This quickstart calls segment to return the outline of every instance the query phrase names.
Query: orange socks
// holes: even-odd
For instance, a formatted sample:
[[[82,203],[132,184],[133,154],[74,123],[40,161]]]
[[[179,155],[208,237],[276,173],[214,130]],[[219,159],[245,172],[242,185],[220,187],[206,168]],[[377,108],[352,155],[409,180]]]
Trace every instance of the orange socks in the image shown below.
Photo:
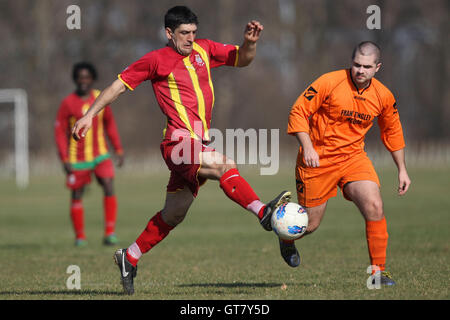
[[[386,250],[388,241],[388,237],[386,220],[383,216],[383,219],[378,221],[366,221],[366,235],[369,253],[371,265],[375,265],[379,267],[381,271],[385,270],[386,254]]]

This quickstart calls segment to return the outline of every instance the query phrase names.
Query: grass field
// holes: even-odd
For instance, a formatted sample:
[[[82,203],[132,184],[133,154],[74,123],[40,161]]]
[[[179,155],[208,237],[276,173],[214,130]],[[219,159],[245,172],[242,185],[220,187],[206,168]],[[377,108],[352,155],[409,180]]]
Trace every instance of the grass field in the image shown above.
[[[340,195],[331,201],[321,226],[316,233],[297,242],[302,258],[302,266],[292,270],[282,261],[274,234],[263,231],[254,217],[226,198],[216,182],[210,181],[202,189],[187,218],[169,237],[141,259],[136,280],[136,293],[132,298],[122,295],[118,271],[111,258],[115,249],[101,245],[103,229],[101,191],[95,184],[90,186],[84,200],[87,232],[89,247],[75,249],[68,211],[69,192],[64,188],[63,177],[35,178],[27,191],[17,191],[13,181],[1,181],[0,190],[0,299],[449,299],[450,243],[450,169],[410,169],[413,185],[408,195],[403,198],[396,197],[396,176],[394,170],[379,170],[390,237],[388,251],[388,267],[398,284],[396,287],[369,291],[366,286],[368,259],[363,220],[355,207]],[[117,232],[123,246],[128,246],[144,228],[149,218],[162,207],[168,172],[156,175],[132,176],[118,173],[116,187],[119,203],[119,214]],[[282,189],[296,190],[290,172],[283,172],[275,177],[244,174],[264,200],[268,200]],[[71,291],[66,289],[66,267],[77,264],[81,269],[81,291]]]

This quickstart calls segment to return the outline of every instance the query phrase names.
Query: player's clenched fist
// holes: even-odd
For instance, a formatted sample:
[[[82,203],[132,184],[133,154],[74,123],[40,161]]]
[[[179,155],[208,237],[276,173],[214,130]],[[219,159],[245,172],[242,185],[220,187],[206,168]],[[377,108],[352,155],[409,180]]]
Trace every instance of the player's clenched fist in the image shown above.
[[[86,114],[86,115],[81,118],[77,121],[72,129],[72,134],[73,138],[77,141],[85,137],[85,135],[92,125],[92,117]]]
[[[303,158],[304,162],[307,167],[311,167],[316,168],[314,167],[319,167],[319,157],[317,153],[314,148],[305,148],[303,151]]]
[[[260,34],[264,28],[262,24],[255,20],[253,20],[247,24],[246,27],[244,35],[245,40],[251,42],[255,42],[259,40]]]

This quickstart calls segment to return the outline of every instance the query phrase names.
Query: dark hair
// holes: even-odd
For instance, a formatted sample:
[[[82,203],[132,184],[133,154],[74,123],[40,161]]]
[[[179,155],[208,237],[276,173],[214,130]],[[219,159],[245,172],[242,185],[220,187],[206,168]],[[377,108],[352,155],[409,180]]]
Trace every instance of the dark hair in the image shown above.
[[[198,25],[198,19],[196,15],[189,8],[185,6],[175,6],[167,11],[164,18],[165,28],[170,28],[174,32],[176,28],[178,28],[182,24],[194,24]]]
[[[375,54],[376,56],[376,61],[374,61],[378,64],[380,62],[381,58],[381,50],[379,46],[375,43],[371,41],[364,41],[360,43],[354,48],[352,55],[352,59],[354,59],[356,55],[357,52],[363,55],[370,55]]]
[[[88,70],[94,80],[98,79],[97,78],[97,72],[95,68],[91,63],[87,62],[80,62],[73,65],[72,78],[75,82],[77,80],[79,72],[84,69]]]

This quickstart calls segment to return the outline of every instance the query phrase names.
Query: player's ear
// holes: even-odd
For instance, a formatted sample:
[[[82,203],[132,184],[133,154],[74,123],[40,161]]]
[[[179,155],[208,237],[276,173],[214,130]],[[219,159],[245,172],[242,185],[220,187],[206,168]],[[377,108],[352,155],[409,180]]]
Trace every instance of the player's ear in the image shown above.
[[[382,63],[380,62],[376,64],[376,72],[378,72],[380,70]]]
[[[171,29],[168,27],[166,27],[165,30],[166,36],[168,40],[172,40],[173,33]]]

